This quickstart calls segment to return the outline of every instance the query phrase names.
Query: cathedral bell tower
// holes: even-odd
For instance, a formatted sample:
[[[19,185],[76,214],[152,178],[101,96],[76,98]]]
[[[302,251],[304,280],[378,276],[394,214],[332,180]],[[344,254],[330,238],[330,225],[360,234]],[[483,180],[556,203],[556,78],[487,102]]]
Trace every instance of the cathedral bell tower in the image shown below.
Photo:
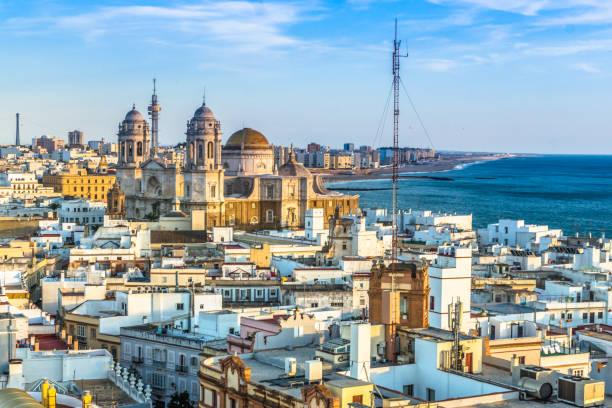
[[[222,204],[224,200],[223,182],[224,178],[224,170],[221,164],[221,126],[211,110],[204,102],[195,112],[192,118],[187,122],[186,143],[187,154],[185,167],[183,172],[184,176],[184,190],[183,205],[191,210],[197,209],[204,210],[205,225],[209,227],[222,225]]]

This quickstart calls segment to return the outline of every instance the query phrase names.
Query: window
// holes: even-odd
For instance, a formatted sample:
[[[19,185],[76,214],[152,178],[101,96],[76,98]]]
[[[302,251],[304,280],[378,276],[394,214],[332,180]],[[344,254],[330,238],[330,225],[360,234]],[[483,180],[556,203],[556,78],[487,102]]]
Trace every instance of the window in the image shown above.
[[[215,198],[216,196],[216,185],[212,185],[210,188],[210,193],[212,198]]]
[[[430,296],[430,310],[434,310],[435,308],[435,300],[434,296]]]
[[[554,313],[550,315],[550,320],[555,320],[555,314]]]
[[[311,307],[318,307],[318,303],[311,303]]]
[[[90,333],[90,338],[92,339],[96,339],[96,330],[95,328],[91,328]]]
[[[142,156],[143,152],[143,147],[142,142],[138,142],[137,145],[137,154],[138,156]]]
[[[582,312],[582,320],[585,321],[588,319],[588,315],[585,311],[583,314]]]
[[[191,365],[193,366],[197,366],[198,364],[198,358],[196,357],[191,357]]]
[[[598,319],[603,319],[603,312],[599,311],[601,312],[598,312],[598,316],[597,314]]]
[[[230,398],[230,407],[228,408],[237,408],[236,400],[234,398]]]
[[[342,248],[344,250],[348,249],[347,248],[347,244],[344,242],[343,241]]]
[[[413,396],[414,394],[414,384],[403,385],[403,393],[409,396]]]
[[[407,319],[408,317],[409,308],[408,304],[409,304],[407,296],[401,296],[400,299],[400,308],[401,318],[403,319]]]
[[[504,233],[507,234],[508,234],[508,227],[504,227]]]
[[[272,199],[274,194],[274,187],[271,185],[267,185],[267,197],[268,199]]]
[[[427,397],[427,401],[435,401],[435,389],[429,388],[427,388],[426,391]]]
[[[82,338],[86,338],[86,327],[82,325],[77,325],[77,337]]]
[[[274,215],[273,210],[267,210],[266,213],[266,221],[269,222],[273,222],[274,218]]]
[[[572,320],[572,313],[567,313],[567,320],[570,321]]]
[[[519,364],[525,364],[525,356],[519,356]]]
[[[177,303],[176,306],[176,310],[184,310],[184,304],[182,303]]]
[[[213,146],[213,142],[208,142],[207,147],[207,157],[210,159],[214,158],[213,157],[214,150]],[[212,125],[211,123],[210,125]]]

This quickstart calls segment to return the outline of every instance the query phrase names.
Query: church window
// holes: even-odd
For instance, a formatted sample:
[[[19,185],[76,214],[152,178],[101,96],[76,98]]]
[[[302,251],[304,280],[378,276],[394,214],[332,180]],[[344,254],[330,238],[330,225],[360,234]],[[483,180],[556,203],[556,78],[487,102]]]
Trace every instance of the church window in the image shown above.
[[[128,157],[133,157],[133,145],[131,142],[128,146]]]
[[[203,161],[203,147],[201,143],[198,143],[198,149],[197,158],[197,162],[200,163]]]
[[[143,152],[142,149],[143,145],[142,147],[142,142],[138,142],[137,145],[137,154],[138,156],[142,156]]]
[[[190,143],[189,154],[189,158],[190,160],[194,160],[194,142],[192,142]]]
[[[274,194],[274,187],[271,185],[267,185],[267,197],[268,199],[272,199]]]
[[[211,197],[214,198],[215,198],[216,194],[216,185],[212,185],[210,189]]]
[[[213,153],[214,151],[213,142],[208,142],[207,147],[207,154],[209,159],[212,159],[213,157]]]
[[[273,210],[267,210],[266,213],[266,221],[269,222],[273,222],[274,218],[274,215]]]

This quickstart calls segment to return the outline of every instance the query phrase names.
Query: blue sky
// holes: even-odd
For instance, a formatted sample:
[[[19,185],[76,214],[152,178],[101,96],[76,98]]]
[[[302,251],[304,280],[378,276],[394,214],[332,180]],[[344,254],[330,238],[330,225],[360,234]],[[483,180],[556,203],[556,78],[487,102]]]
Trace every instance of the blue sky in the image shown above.
[[[207,102],[221,122],[225,137],[246,125],[264,133],[272,143],[304,145],[312,141],[337,147],[346,141],[377,146],[391,144],[391,120],[387,117],[383,133],[377,136],[391,81],[390,64],[394,17],[399,19],[400,37],[410,57],[402,60],[402,79],[430,135],[430,143],[402,91],[401,100],[400,142],[404,145],[478,151],[573,153],[610,153],[612,121],[612,0],[549,0],[261,1],[116,1],[100,2],[58,0],[40,1],[0,0],[0,144],[14,140],[14,112],[22,113],[22,141],[44,133],[64,138],[74,128],[83,130],[87,139],[115,140],[117,126],[133,103],[144,113],[150,98],[153,77],[157,77],[161,111],[160,144],[183,142],[186,122],[200,103],[205,86]]]

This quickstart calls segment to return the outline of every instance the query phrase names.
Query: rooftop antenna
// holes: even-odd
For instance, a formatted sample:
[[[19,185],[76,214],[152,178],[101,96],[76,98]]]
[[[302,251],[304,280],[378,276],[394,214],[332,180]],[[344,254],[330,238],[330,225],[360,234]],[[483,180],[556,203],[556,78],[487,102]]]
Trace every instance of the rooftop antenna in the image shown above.
[[[151,102],[151,104],[148,108],[149,115],[151,118],[151,157],[154,158],[157,156],[158,148],[158,126],[159,112],[161,111],[161,107],[158,103],[158,99],[156,91],[156,80],[157,79],[153,78],[153,92]]]
[[[203,106],[205,106],[206,96],[206,88],[204,85],[203,98]]]

